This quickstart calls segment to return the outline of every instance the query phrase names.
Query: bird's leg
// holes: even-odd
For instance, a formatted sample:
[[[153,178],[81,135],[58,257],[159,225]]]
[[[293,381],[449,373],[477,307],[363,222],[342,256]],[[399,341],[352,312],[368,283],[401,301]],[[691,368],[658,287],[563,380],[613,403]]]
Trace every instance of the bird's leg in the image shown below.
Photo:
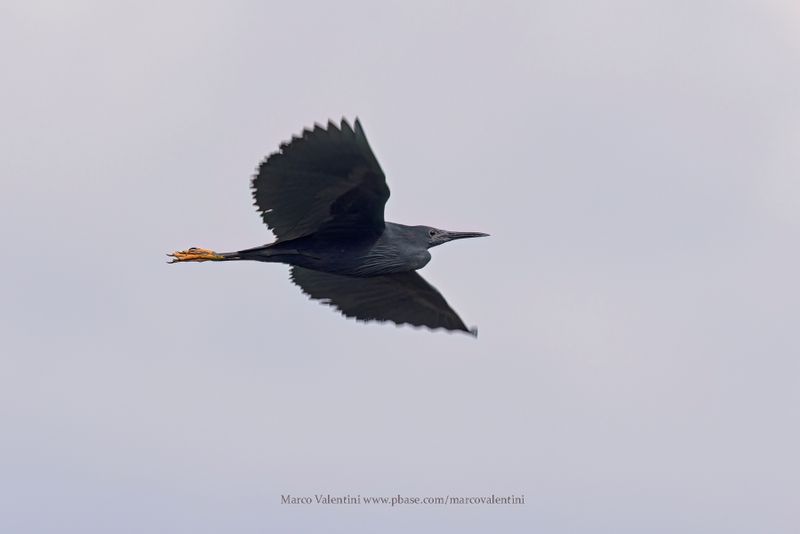
[[[220,261],[225,259],[223,256],[211,250],[193,247],[187,250],[179,251],[167,255],[173,258],[169,263],[186,262]]]

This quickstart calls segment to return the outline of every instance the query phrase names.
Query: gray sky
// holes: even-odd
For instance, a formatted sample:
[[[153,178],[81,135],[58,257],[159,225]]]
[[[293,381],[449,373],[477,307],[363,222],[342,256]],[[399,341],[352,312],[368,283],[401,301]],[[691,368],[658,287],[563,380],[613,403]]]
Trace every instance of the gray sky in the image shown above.
[[[502,532],[593,533],[793,533],[800,530],[800,373],[798,332],[800,201],[800,11],[792,1],[316,2],[130,2],[7,0],[0,5],[0,224],[4,254],[0,284],[0,531],[24,533]],[[300,295],[283,266],[242,263],[166,266],[164,252],[195,245],[230,251],[271,241],[252,205],[247,182],[259,160],[306,125],[342,116],[360,117],[392,188],[388,220],[491,233],[493,237],[439,247],[423,272],[481,337],[354,323]],[[286,506],[279,497],[288,493],[424,496],[526,495],[525,506]]]

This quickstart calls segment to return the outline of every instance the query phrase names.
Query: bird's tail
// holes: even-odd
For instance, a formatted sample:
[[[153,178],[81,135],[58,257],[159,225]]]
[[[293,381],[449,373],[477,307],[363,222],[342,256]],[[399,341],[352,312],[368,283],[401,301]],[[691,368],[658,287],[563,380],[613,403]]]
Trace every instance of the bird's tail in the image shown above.
[[[218,253],[212,250],[194,247],[181,251],[177,251],[167,255],[172,258],[168,263],[189,262],[220,261],[253,260],[267,262],[287,262],[301,253],[297,250],[293,248],[284,247],[275,247],[273,243],[270,244],[234,252],[226,252]]]

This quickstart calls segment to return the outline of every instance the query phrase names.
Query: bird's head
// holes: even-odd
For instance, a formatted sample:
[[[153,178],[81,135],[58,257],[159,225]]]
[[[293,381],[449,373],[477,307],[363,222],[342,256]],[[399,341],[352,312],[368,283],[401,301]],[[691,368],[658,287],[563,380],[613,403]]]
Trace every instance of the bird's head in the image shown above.
[[[426,226],[420,226],[419,229],[424,233],[427,240],[427,246],[430,248],[458,239],[489,236],[488,234],[477,232],[457,232],[444,230]]]

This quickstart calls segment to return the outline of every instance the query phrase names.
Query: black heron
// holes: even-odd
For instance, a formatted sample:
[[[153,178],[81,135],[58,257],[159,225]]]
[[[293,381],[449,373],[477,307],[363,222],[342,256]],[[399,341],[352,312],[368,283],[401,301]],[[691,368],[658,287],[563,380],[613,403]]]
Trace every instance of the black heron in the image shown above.
[[[235,252],[220,253],[196,247],[170,254],[174,262],[250,260],[291,264],[291,279],[306,294],[338,309],[343,315],[362,321],[386,321],[478,334],[475,328],[469,329],[437,290],[429,284],[416,272],[431,260],[429,248],[457,239],[487,236],[477,232],[453,232],[426,226],[408,226],[384,221],[384,206],[390,195],[384,175],[369,145],[359,120],[355,120],[353,127],[344,118],[339,126],[329,121],[327,128],[318,125],[280,145],[280,150],[262,161],[252,181],[253,197],[264,221],[277,237],[273,243]]]

